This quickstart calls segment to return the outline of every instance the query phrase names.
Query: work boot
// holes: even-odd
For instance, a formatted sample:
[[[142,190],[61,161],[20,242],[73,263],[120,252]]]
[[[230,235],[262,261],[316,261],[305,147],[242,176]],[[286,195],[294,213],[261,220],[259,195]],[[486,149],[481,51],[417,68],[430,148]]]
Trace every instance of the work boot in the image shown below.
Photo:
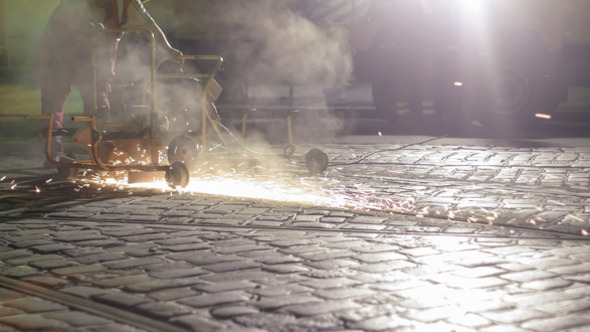
[[[54,136],[51,138],[50,151],[51,155],[53,156],[55,160],[59,160],[59,158],[63,155],[62,136]],[[40,144],[40,151],[44,157],[43,168],[54,168],[53,164],[50,163],[46,156],[46,138],[47,136],[46,131],[49,129],[47,128],[42,129],[45,131],[39,142]]]
[[[43,163],[43,168],[48,169],[55,168],[55,166],[46,158]],[[63,156],[63,152],[57,152],[54,157],[54,158],[56,161],[60,161],[60,160]]]

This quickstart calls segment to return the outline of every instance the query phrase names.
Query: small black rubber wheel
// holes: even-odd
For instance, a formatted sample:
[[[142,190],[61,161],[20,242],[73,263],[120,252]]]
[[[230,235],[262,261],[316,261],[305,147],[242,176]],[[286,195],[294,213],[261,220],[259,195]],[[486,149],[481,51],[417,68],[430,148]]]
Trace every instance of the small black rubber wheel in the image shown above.
[[[326,170],[329,162],[327,154],[318,149],[314,148],[309,151],[305,156],[306,166],[309,171],[311,175],[316,175]]]
[[[284,149],[284,154],[288,156],[292,156],[295,153],[296,149],[294,145],[290,144],[288,144]]]
[[[167,169],[165,174],[166,180],[169,186],[174,189],[181,188],[185,188],[189,183],[190,179],[190,175],[188,169],[184,163],[180,162],[175,162]]]

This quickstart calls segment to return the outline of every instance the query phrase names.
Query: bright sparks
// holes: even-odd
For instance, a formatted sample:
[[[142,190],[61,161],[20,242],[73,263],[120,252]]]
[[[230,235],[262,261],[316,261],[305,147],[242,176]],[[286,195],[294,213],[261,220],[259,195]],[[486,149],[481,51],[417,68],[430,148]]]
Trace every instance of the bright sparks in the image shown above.
[[[540,113],[536,113],[535,116],[537,118],[549,120],[553,117],[549,114]]]
[[[238,174],[227,174],[222,176],[207,175],[207,176],[192,177],[187,187],[175,190],[169,188],[168,184],[163,180],[147,183],[129,184],[129,188],[155,189],[163,192],[174,191],[186,194],[201,194],[241,198],[267,200],[280,202],[305,204],[338,208],[350,208],[364,210],[372,210],[385,207],[403,209],[404,202],[398,202],[397,207],[393,202],[377,201],[371,196],[361,193],[355,195],[344,192],[344,189],[330,188],[326,184],[326,179],[304,177],[300,178],[273,176],[245,176]]]
[[[121,190],[135,191],[139,189],[156,191],[164,193],[199,194],[290,203],[365,211],[377,211],[414,214],[416,211],[413,199],[402,195],[391,195],[380,197],[371,188],[358,184],[346,183],[328,175],[311,177],[303,176],[299,173],[286,170],[271,172],[264,172],[257,168],[243,164],[243,172],[240,166],[222,170],[204,165],[195,173],[191,174],[191,178],[187,187],[172,189],[164,179],[164,173],[155,178],[150,178],[150,182],[128,183],[127,175],[122,172],[118,174],[105,172],[96,174],[84,182],[98,186],[97,190]],[[203,169],[206,174],[202,174]]]
[[[278,160],[237,160],[220,158],[209,161],[202,161],[192,174],[187,187],[172,189],[165,179],[163,171],[140,179],[144,182],[130,184],[127,171],[113,172],[84,172],[83,176],[75,180],[79,185],[74,191],[92,187],[99,192],[115,191],[132,193],[142,190],[154,191],[163,193],[195,195],[199,194],[297,204],[360,211],[375,211],[411,215],[421,218],[443,218],[450,222],[457,220],[462,220],[472,223],[498,224],[499,215],[493,211],[484,209],[478,211],[462,209],[452,206],[417,206],[420,197],[429,194],[416,191],[409,193],[404,189],[394,193],[391,189],[382,191],[364,182],[363,174],[349,174],[341,173],[342,169],[334,167],[319,176],[308,177],[307,172],[296,162],[286,162],[282,159]],[[122,164],[144,164],[136,159],[131,162],[123,159]],[[141,159],[145,159],[146,151],[140,150]],[[119,158],[132,158],[127,155],[120,155]],[[11,189],[16,189],[16,184],[13,180]],[[166,159],[161,152],[158,158]],[[122,160],[115,158],[112,163]],[[35,188],[38,193],[42,190]]]

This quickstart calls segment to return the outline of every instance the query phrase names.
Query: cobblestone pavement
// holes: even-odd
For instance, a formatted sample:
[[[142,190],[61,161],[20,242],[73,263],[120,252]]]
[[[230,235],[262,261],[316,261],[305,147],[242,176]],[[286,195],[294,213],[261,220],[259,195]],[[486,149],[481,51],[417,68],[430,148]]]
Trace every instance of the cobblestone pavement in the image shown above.
[[[21,167],[28,164],[13,155],[0,162],[5,177],[0,184],[5,217],[0,224],[0,330],[113,331],[155,330],[316,331],[585,331],[590,329],[590,265],[587,231],[590,227],[588,204],[590,148],[519,148],[478,146],[374,144],[354,144],[326,144],[321,148],[329,154],[332,166],[316,180],[305,180],[332,198],[344,198],[304,204],[188,193],[164,193],[153,190],[109,193],[82,189],[74,201],[53,197],[52,192],[63,193],[68,184],[46,183],[51,171]],[[18,205],[37,194],[39,204]]]

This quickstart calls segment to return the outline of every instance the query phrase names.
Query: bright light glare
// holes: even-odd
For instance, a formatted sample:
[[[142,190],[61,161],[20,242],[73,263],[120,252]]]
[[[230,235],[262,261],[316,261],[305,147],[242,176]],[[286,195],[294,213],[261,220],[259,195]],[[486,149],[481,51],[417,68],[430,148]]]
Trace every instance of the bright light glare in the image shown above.
[[[542,119],[546,119],[548,120],[552,118],[551,115],[547,114],[540,113],[536,113],[535,116],[536,117]]]
[[[457,81],[458,82],[454,82],[453,85],[459,87],[463,86],[463,82]]]

